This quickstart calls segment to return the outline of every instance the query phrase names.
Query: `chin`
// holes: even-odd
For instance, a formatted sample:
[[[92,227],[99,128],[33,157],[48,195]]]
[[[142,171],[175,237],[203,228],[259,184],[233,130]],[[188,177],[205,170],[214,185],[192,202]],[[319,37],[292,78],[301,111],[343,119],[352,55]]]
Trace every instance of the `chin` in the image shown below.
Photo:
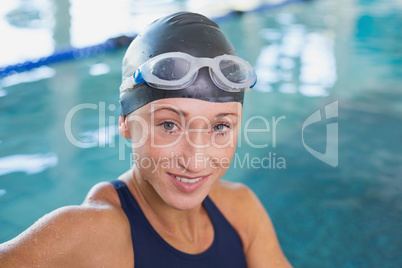
[[[184,211],[193,209],[197,207],[202,204],[202,203],[208,194],[208,191],[200,191],[200,192],[189,194],[191,195],[176,194],[172,194],[172,195],[165,198],[163,198],[166,204],[173,208],[177,210]]]

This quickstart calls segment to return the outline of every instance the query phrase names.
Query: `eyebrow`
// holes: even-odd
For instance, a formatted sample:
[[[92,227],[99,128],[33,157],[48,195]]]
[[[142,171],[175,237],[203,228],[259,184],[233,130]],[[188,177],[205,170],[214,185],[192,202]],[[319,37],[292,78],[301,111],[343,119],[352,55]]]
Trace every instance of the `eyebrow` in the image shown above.
[[[238,117],[240,116],[236,113],[221,113],[219,114],[213,118],[215,119],[219,119],[230,115]]]
[[[157,108],[151,111],[150,113],[155,113],[157,111],[163,110],[167,110],[175,113],[179,115],[180,116],[188,117],[188,113],[181,110],[177,110],[173,108],[169,107],[159,107],[161,108]]]
[[[155,113],[157,111],[163,110],[167,110],[175,113],[180,116],[188,117],[188,113],[184,111],[180,110],[177,110],[173,108],[169,107],[159,107],[161,108],[157,108],[151,111],[150,113]],[[234,116],[238,117],[240,116],[236,113],[220,113],[213,118],[215,119],[219,119],[228,116]]]

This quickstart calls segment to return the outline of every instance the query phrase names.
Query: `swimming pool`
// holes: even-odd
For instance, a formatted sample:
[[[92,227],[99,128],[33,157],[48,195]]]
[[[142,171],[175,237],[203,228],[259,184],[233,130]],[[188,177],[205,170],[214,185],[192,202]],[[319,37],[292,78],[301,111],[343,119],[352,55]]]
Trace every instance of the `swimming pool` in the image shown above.
[[[291,5],[259,13],[249,13],[219,23],[236,47],[239,54],[255,66],[259,76],[257,87],[246,95],[240,140],[232,167],[224,177],[228,180],[243,182],[254,190],[270,213],[284,252],[295,267],[400,267],[402,263],[402,164],[402,51],[401,46],[402,32],[397,29],[402,22],[402,4],[398,0],[381,1],[377,0],[333,1],[323,0]],[[130,166],[129,150],[119,147],[121,141],[116,132],[118,109],[118,89],[123,49],[95,57],[48,66],[23,74],[6,78],[1,81],[0,96],[0,243],[20,233],[41,216],[61,206],[81,203],[89,189],[97,182],[114,179]],[[63,17],[52,26],[54,43],[37,50],[38,56],[71,40],[74,45],[88,45],[72,30],[79,21],[72,12],[70,17]],[[175,8],[183,7],[183,1],[175,1]],[[27,21],[36,19],[33,11]],[[107,29],[105,33],[114,34],[113,30]],[[12,13],[6,18],[12,22]],[[50,20],[45,13],[41,18]],[[157,17],[158,10],[151,14]]]

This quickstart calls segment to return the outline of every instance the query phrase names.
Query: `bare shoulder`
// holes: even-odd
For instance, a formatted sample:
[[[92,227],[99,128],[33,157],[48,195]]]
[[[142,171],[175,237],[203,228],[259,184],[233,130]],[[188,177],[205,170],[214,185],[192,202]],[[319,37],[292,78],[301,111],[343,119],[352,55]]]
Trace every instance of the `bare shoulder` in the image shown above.
[[[124,267],[128,265],[123,260],[128,258],[118,258],[120,252],[130,252],[123,250],[131,245],[128,222],[115,198],[113,186],[107,183],[102,183],[93,187],[82,205],[64,207],[56,210],[46,215],[14,239],[0,245],[0,262],[6,267],[86,267],[110,266]]]
[[[267,212],[258,198],[252,190],[244,184],[231,182],[220,180],[213,188],[210,193],[211,198],[222,213],[235,229],[241,238],[246,256],[248,267],[291,267],[280,247],[273,225]]]
[[[106,205],[117,208],[120,208],[120,203],[118,195],[114,188],[112,184],[108,182],[100,182],[92,187],[90,191],[88,193],[83,203],[85,206],[86,204],[93,205]]]
[[[251,189],[247,186],[241,183],[230,182],[223,180],[219,180],[213,188],[210,193],[210,197],[223,213],[229,215],[233,213],[238,214],[238,213],[242,214],[256,212],[249,209],[256,208],[261,208],[261,204],[258,198]],[[236,217],[239,215],[235,215]]]

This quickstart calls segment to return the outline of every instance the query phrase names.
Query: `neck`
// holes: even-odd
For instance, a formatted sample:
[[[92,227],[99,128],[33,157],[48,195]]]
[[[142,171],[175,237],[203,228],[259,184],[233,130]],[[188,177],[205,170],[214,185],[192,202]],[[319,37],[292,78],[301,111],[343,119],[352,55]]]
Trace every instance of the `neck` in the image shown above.
[[[130,179],[129,183],[131,184],[133,190],[132,192],[148,220],[155,229],[161,229],[165,232],[174,235],[183,235],[187,237],[191,240],[196,240],[197,234],[200,230],[202,231],[206,223],[205,218],[210,225],[209,218],[205,210],[201,204],[189,210],[179,210],[170,206],[162,199],[149,182],[145,179],[143,177],[135,166],[130,172]]]

